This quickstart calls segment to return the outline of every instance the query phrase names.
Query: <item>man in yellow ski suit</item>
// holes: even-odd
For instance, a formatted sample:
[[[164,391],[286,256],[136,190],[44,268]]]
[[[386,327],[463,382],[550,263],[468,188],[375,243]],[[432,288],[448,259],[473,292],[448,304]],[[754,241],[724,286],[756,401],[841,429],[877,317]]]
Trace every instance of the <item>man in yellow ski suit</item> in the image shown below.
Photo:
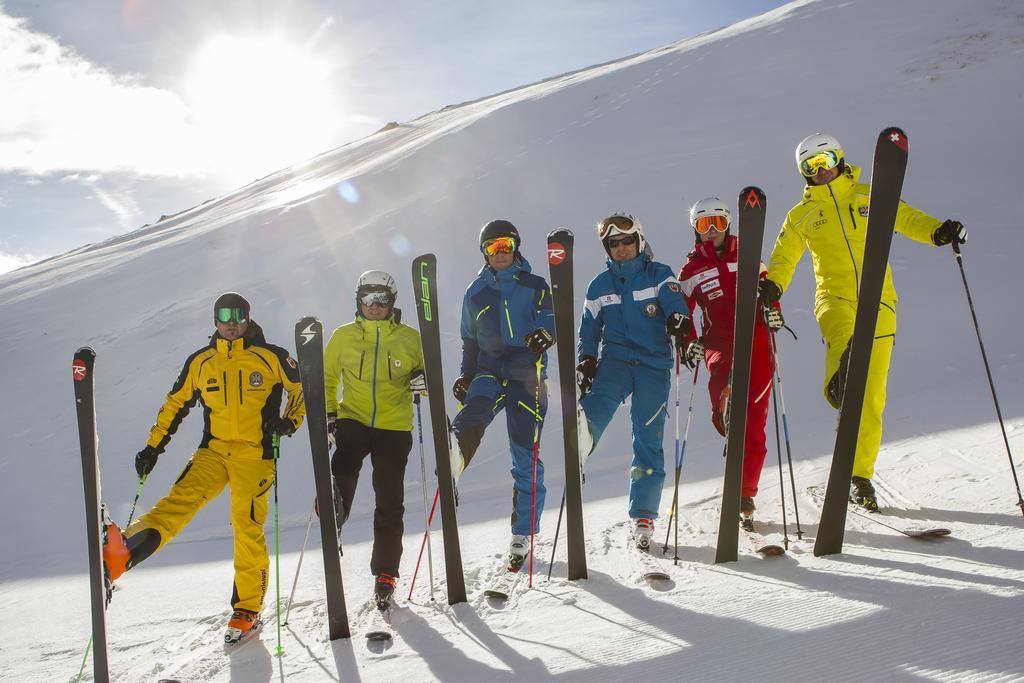
[[[835,408],[839,409],[842,400],[848,355],[846,351],[853,333],[867,227],[870,186],[859,182],[860,168],[846,163],[838,139],[819,133],[804,139],[797,148],[797,163],[807,183],[802,200],[788,212],[771,254],[766,278],[760,286],[762,300],[770,302],[779,298],[789,285],[795,269],[805,250],[810,248],[816,283],[814,312],[826,347],[824,386],[825,399]],[[882,415],[885,405],[887,376],[896,330],[898,296],[894,287],[891,269],[887,267],[885,275],[859,431],[853,474],[857,501],[870,509],[877,509],[871,480],[882,436]],[[954,240],[966,242],[966,230],[956,221],[940,221],[900,201],[894,230],[918,242],[942,246]]]
[[[249,303],[239,294],[230,292],[219,297],[214,307],[216,331],[208,344],[189,356],[158,414],[145,448],[137,454],[135,465],[140,478],[148,475],[183,419],[197,402],[203,407],[204,428],[201,442],[168,494],[126,529],[129,558],[124,568],[107,565],[113,579],[164,547],[191,520],[195,513],[228,486],[231,494],[231,523],[234,534],[234,582],[231,600],[235,613],[229,623],[229,638],[236,638],[257,624],[269,580],[269,560],[263,529],[268,510],[268,494],[274,482],[275,435],[291,435],[301,423],[305,412],[297,365],[285,349],[267,343],[259,325],[249,318]],[[281,416],[282,392],[289,393]]]

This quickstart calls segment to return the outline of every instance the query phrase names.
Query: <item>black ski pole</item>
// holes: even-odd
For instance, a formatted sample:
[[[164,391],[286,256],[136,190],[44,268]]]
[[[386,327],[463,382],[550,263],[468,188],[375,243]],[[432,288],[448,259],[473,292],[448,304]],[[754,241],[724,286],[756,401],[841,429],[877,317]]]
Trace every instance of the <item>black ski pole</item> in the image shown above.
[[[773,366],[773,380],[778,391],[780,400],[783,431],[786,447],[787,462],[789,471],[795,518],[797,539],[802,540],[803,533],[800,522],[799,516],[798,501],[793,470],[790,439],[788,427],[788,421],[783,389],[783,380],[778,355],[775,336],[775,332],[771,330],[770,335]]]
[[[952,243],[952,247],[960,272],[964,286],[986,373],[1002,435],[1009,460],[1012,474],[1018,497],[1017,505],[1021,510],[1022,515],[1024,515],[1024,498],[1021,494],[1021,489],[1014,462],[994,384],[985,348],[982,339],[975,309],[965,274],[959,243],[955,238]]]
[[[549,564],[549,568],[547,576],[547,580],[550,581],[552,573],[560,530],[566,499],[566,488],[563,486],[563,493],[556,525],[556,531],[554,539],[551,557]]]

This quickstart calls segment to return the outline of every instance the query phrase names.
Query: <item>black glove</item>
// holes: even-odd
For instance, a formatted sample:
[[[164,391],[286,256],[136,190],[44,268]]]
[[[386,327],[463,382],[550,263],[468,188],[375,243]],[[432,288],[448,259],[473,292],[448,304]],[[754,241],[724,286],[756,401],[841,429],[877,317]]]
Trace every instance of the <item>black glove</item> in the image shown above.
[[[586,355],[581,357],[580,363],[576,367],[576,381],[580,391],[581,398],[589,392],[592,386],[597,369],[597,360],[592,356]]]
[[[154,468],[157,462],[160,452],[152,446],[147,445],[135,455],[135,469],[140,479],[150,473]]]
[[[933,233],[932,237],[933,243],[937,246],[944,246],[951,243],[955,240],[959,244],[964,244],[967,240],[967,230],[959,221],[951,220],[945,220]]]
[[[427,391],[427,386],[424,372],[421,368],[411,373],[409,380],[409,386],[411,391],[416,394],[426,395]]]
[[[273,430],[277,433],[279,437],[290,436],[295,433],[296,427],[294,423],[291,419],[284,417],[278,417],[273,423]]]
[[[528,349],[532,352],[538,354],[543,353],[554,344],[554,338],[550,332],[543,328],[539,328],[525,335],[524,341]]]
[[[773,306],[771,307],[766,307],[764,310],[765,323],[770,330],[775,331],[781,329],[786,325],[780,309]]]
[[[766,308],[770,307],[781,299],[782,291],[778,284],[768,279],[764,278],[759,280],[758,285],[758,296],[763,306]]]
[[[469,385],[472,380],[468,380],[463,376],[459,376],[453,384],[452,389],[453,394],[457,401],[461,403],[464,402],[468,392]]]
[[[689,343],[682,357],[683,363],[692,370],[700,362],[705,359],[705,348],[701,337]]]
[[[337,427],[337,414],[332,412],[327,414],[327,435],[329,446],[333,447],[336,445]]]
[[[668,334],[674,338],[677,348],[682,348],[686,341],[686,335],[691,329],[691,321],[689,317],[677,312],[669,315],[666,320],[666,329]]]

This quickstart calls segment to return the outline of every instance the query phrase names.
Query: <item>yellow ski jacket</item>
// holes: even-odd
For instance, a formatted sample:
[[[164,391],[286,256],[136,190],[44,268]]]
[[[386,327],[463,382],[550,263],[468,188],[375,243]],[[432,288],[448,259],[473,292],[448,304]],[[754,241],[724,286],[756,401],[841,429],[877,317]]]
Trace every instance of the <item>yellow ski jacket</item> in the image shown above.
[[[208,345],[190,355],[158,414],[147,443],[161,453],[191,408],[198,402],[203,405],[204,429],[200,446],[227,455],[242,455],[241,450],[268,459],[273,459],[272,431],[275,419],[281,416],[282,391],[287,390],[288,398],[283,415],[298,427],[302,421],[305,411],[297,365],[285,349],[266,342],[261,328],[251,320],[244,337],[229,342],[215,333]],[[238,441],[252,447],[239,449]]]
[[[860,282],[867,224],[870,186],[859,182],[860,168],[848,164],[842,173],[828,185],[808,186],[804,191],[803,200],[788,212],[770,256],[767,277],[785,291],[806,248],[810,248],[816,281],[816,308],[825,298],[834,297],[856,301]],[[942,222],[901,201],[897,212],[895,231],[917,241],[933,245],[932,235]],[[891,270],[887,266],[881,301],[894,305],[897,301]]]
[[[424,368],[419,332],[401,323],[394,313],[389,319],[378,321],[371,321],[359,316],[352,322],[335,329],[325,350],[324,366],[327,413],[337,413],[338,419],[353,419],[368,427],[388,430],[411,431],[413,427],[412,393],[408,385],[411,373]],[[339,384],[342,392],[340,404],[338,398]]]

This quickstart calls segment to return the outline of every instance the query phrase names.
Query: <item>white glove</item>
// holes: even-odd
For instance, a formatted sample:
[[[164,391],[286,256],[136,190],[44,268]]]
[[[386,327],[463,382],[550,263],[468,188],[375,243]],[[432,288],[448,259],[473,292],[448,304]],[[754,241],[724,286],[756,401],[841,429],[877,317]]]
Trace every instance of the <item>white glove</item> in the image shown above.
[[[771,330],[776,331],[784,327],[784,320],[780,310],[774,307],[769,307],[765,309],[765,321],[767,325]]]
[[[426,396],[427,392],[427,387],[424,370],[417,370],[410,375],[409,381],[409,385],[411,392]]]

